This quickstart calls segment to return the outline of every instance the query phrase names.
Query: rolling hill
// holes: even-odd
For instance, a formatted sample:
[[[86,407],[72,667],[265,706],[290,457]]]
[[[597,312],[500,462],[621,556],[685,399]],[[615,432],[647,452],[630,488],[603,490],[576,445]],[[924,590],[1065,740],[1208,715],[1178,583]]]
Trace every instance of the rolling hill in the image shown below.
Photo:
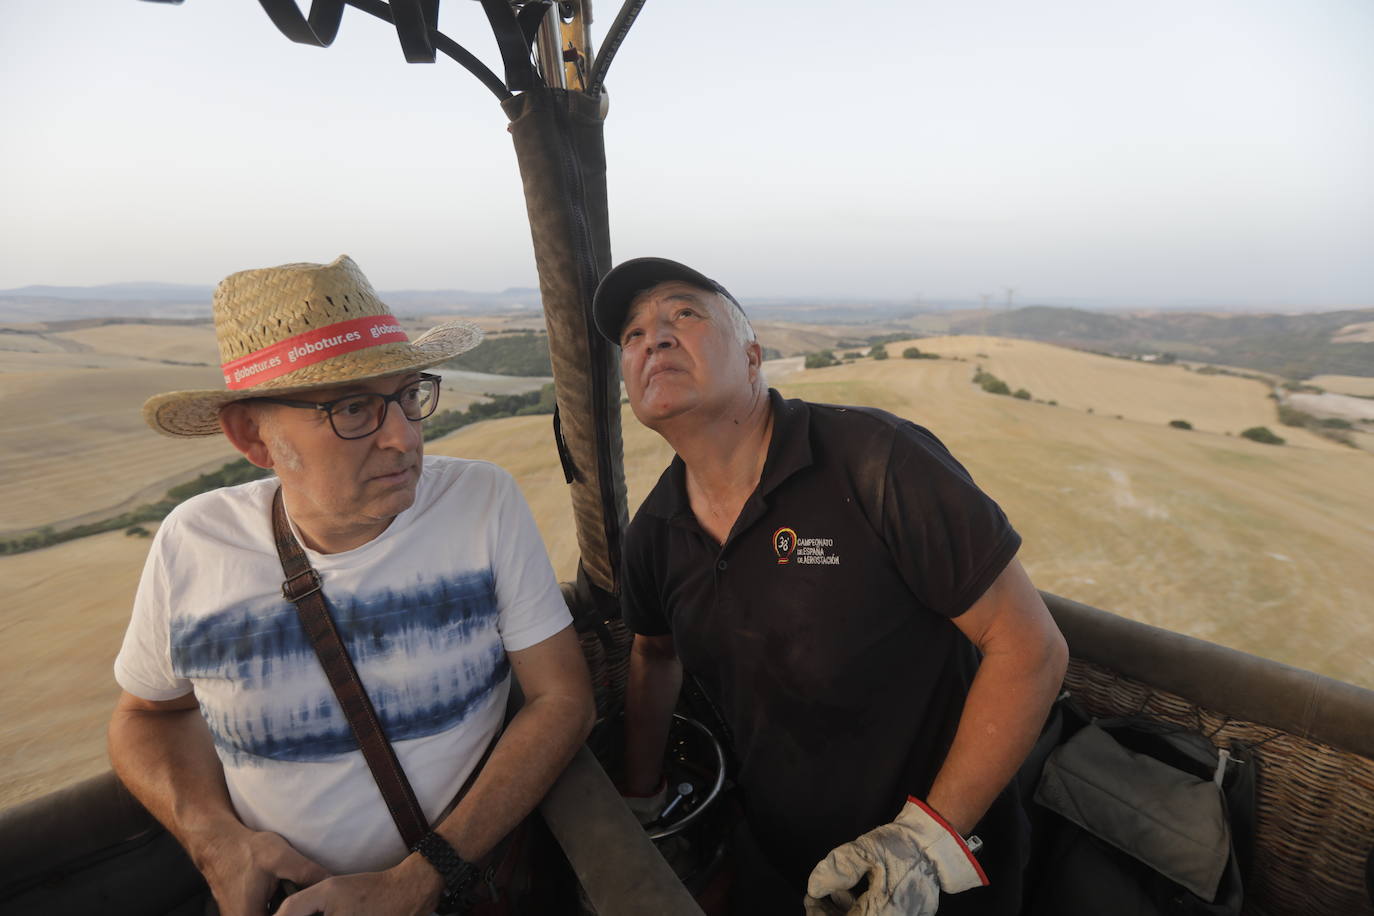
[[[1241,648],[1373,688],[1374,681],[1374,456],[1295,429],[1282,447],[1252,443],[1234,434],[1255,421],[1273,423],[1274,407],[1262,382],[1089,354],[1023,340],[952,336],[915,341],[941,360],[896,359],[906,342],[888,344],[895,358],[800,371],[795,359],[767,364],[770,377],[787,396],[877,406],[910,418],[938,434],[1002,506],[1025,539],[1021,556],[1038,586],[1145,622]],[[16,712],[0,722],[0,805],[14,803],[104,768],[103,730],[116,692],[110,669],[124,627],[148,541],[114,532],[0,559],[8,599],[0,620],[0,690]],[[481,422],[428,444],[430,453],[490,459],[510,469],[528,498],[558,574],[566,578],[574,571],[576,545],[567,493],[545,415]],[[59,504],[84,476],[60,471],[68,458],[9,464],[6,497]],[[633,509],[670,458],[666,443],[638,425],[626,407],[623,414],[627,481]],[[90,369],[88,389],[126,396],[133,380],[115,381],[139,362],[124,353],[9,353],[12,362],[88,359],[102,363],[112,376]],[[100,466],[151,460],[121,457],[137,440],[99,439],[93,418],[73,445],[91,456],[85,477],[101,476]],[[977,366],[1034,395],[1027,400],[989,394],[971,382]],[[177,444],[144,432],[145,440],[164,450]],[[10,371],[0,381],[21,405],[14,384]],[[1168,426],[1179,417],[1193,423],[1192,431]]]
[[[1354,310],[1292,315],[1272,314],[1213,315],[1188,313],[1117,314],[1041,306],[1033,306],[1010,311],[953,319],[948,327],[954,332],[1041,340],[1079,348],[1129,354],[1172,353],[1179,357],[1265,371],[1295,380],[1322,374],[1374,376],[1374,343],[1362,332],[1374,318],[1374,309]]]

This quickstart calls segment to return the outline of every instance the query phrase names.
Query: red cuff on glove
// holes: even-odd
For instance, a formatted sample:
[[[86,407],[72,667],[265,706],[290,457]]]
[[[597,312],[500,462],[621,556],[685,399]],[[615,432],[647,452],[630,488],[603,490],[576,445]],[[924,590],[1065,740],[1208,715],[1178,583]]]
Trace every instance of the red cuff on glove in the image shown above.
[[[936,811],[922,800],[913,796],[908,796],[907,801],[916,805],[947,831],[957,839],[958,843],[984,886],[990,883],[979,861],[969,849],[962,835],[956,830]]]

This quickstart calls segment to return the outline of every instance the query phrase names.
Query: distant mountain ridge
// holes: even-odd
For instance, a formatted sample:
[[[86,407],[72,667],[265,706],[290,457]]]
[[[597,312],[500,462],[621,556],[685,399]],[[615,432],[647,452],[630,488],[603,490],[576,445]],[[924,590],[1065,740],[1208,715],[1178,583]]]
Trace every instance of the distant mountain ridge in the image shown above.
[[[118,318],[192,319],[210,317],[213,286],[144,282],[130,282],[81,287],[34,285],[0,291],[0,321],[21,322],[42,322]],[[379,292],[379,296],[400,315],[421,315],[458,311],[483,314],[541,308],[538,289],[524,287],[513,287],[497,292],[454,290],[404,290]]]
[[[977,333],[1037,340],[1128,355],[1172,353],[1176,357],[1260,370],[1298,379],[1323,374],[1374,376],[1374,341],[1341,338],[1341,330],[1374,322],[1374,309],[1355,309],[1320,313],[1215,315],[1171,312],[1124,315],[1033,305],[1014,311],[956,318],[949,322],[949,331],[966,334]]]
[[[1099,311],[1051,305],[1031,305],[1013,309],[950,310],[871,301],[762,299],[745,301],[754,320],[865,326],[874,336],[896,332],[978,334],[1024,338],[1125,355],[1170,354],[1180,358],[1262,370],[1298,379],[1320,374],[1338,374],[1374,377],[1374,308],[1292,313],[1217,313],[1170,311]],[[78,321],[96,323],[135,320],[204,320],[210,317],[211,286],[140,282],[81,287],[32,286],[0,291],[0,322],[45,323]],[[515,287],[496,292],[457,290],[391,290],[378,293],[399,315],[538,313],[542,305],[536,288]]]
[[[184,303],[203,301],[209,302],[213,290],[211,286],[150,282],[126,282],[88,286],[69,286],[31,285],[14,289],[0,290],[0,298],[91,301],[103,301],[114,302],[131,300],[136,301]]]

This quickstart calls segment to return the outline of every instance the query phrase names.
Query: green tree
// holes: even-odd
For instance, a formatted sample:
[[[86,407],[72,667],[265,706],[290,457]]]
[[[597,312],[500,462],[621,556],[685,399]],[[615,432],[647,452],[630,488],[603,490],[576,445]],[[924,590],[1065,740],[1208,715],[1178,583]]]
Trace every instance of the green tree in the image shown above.
[[[1012,392],[1007,384],[995,376],[979,368],[976,372],[973,381],[985,391],[993,394],[1008,395]]]
[[[1285,443],[1284,439],[1278,436],[1266,427],[1260,426],[1255,426],[1247,429],[1241,432],[1241,436],[1256,442],[1266,444],[1281,445]]]

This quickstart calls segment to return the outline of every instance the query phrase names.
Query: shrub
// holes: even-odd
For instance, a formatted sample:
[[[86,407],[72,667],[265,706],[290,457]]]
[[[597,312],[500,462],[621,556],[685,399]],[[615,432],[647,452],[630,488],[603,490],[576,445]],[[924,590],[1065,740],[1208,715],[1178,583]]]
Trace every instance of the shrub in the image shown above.
[[[1326,390],[1318,386],[1296,380],[1289,379],[1281,383],[1281,387],[1292,392],[1303,393],[1309,393],[1320,394]]]
[[[976,372],[973,381],[988,393],[1006,395],[1011,393],[1009,386],[995,376],[979,368]]]
[[[1193,429],[1192,425],[1189,421],[1180,419],[1170,420],[1169,426],[1175,428],[1187,430]]]
[[[198,494],[222,487],[231,486],[265,477],[271,474],[270,470],[255,466],[244,458],[240,458],[222,465],[218,470],[198,475],[194,480],[169,488],[166,498],[178,503]]]
[[[873,346],[869,352],[869,356],[876,360],[881,360],[888,359],[889,355],[884,345],[880,343]]]
[[[851,351],[844,354],[844,358],[848,360],[853,360],[858,359],[863,357],[862,353],[858,351]]]
[[[1285,440],[1275,434],[1266,427],[1260,426],[1256,426],[1242,431],[1240,435],[1253,441],[1265,444],[1281,445],[1285,443]]]
[[[533,403],[518,407],[514,412],[516,416],[539,415],[549,415],[553,413],[556,406],[556,400],[555,387],[553,383],[546,383],[538,392],[538,400]]]
[[[915,347],[904,348],[901,356],[906,359],[918,359],[922,357],[921,351]]]
[[[133,525],[124,530],[124,534],[127,536],[136,536],[138,537],[147,538],[151,536],[150,532],[146,528],[141,525]]]
[[[1012,396],[1015,398],[1025,400],[1030,400],[1032,396],[1028,390],[1024,388],[1020,388],[1015,391]]]
[[[807,369],[816,369],[823,368],[839,364],[835,358],[832,350],[827,349],[812,353],[806,353],[803,366]]]
[[[1353,424],[1349,421],[1345,419],[1336,417],[1328,417],[1320,420],[1320,425],[1327,428],[1334,429],[1342,429],[1346,430],[1353,429]]]
[[[1281,424],[1294,427],[1304,427],[1313,423],[1316,418],[1303,411],[1285,404],[1279,404],[1278,409],[1278,419]]]

